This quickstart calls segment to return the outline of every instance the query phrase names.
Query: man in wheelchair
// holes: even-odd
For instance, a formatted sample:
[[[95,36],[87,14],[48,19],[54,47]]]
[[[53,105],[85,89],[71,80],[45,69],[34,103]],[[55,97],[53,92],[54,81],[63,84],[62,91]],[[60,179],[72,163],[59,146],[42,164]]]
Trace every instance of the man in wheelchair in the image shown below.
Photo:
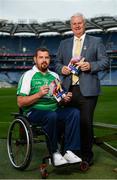
[[[48,49],[44,48],[38,48],[35,53],[34,58],[35,65],[34,65],[32,69],[24,73],[20,79],[18,86],[17,93],[17,102],[19,107],[23,109],[24,114],[28,117],[28,120],[32,123],[36,123],[42,126],[45,131],[48,135],[51,143],[51,147],[53,162],[55,166],[58,166],[63,165],[69,163],[77,163],[82,161],[80,157],[76,156],[74,152],[80,150],[80,115],[79,110],[76,109],[71,107],[65,107],[64,104],[68,103],[70,100],[72,95],[70,92],[66,93],[62,97],[62,101],[58,102],[59,100],[53,96],[53,95],[50,91],[50,84],[57,79],[59,79],[59,77],[56,73],[49,70],[50,58],[49,52]],[[58,134],[59,128],[58,124],[59,122],[64,124],[65,129],[64,132],[64,154],[61,154],[59,150],[58,149]]]

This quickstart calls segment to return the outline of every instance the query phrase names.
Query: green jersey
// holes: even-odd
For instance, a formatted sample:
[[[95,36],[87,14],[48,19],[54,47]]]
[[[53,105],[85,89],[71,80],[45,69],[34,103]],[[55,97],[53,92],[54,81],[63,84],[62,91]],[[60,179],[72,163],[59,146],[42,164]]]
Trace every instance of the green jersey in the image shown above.
[[[40,87],[45,86],[43,85],[48,85],[53,81],[56,79],[59,79],[59,77],[56,73],[49,70],[48,70],[46,74],[42,74],[35,65],[33,68],[22,75],[18,84],[17,93],[17,95],[22,96],[27,96],[32,95],[40,91]],[[49,93],[47,94],[41,98],[35,103],[34,104],[27,107],[23,107],[24,112],[29,112],[30,110],[30,109],[34,108],[42,110],[51,110],[53,111],[57,109],[58,105],[57,101],[55,99],[52,95],[53,94]]]

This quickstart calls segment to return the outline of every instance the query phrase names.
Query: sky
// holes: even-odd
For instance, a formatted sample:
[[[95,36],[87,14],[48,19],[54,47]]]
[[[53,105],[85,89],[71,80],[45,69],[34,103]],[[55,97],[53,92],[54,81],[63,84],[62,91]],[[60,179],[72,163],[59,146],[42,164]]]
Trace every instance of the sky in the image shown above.
[[[117,0],[0,0],[0,19],[3,19],[11,21],[16,22],[24,20],[24,21],[28,22],[35,20],[39,22],[44,22],[54,20],[68,20],[73,14],[78,12],[83,13],[86,18],[90,18],[100,16],[102,15],[117,16]]]

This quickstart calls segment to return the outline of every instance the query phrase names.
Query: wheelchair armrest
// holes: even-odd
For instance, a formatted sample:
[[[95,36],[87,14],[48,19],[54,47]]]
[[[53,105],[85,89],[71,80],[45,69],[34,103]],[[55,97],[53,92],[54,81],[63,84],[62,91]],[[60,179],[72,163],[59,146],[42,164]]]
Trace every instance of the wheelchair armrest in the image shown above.
[[[17,116],[21,114],[18,112],[12,112],[11,115],[13,116]]]
[[[12,116],[16,117],[15,118],[19,116],[23,116],[24,115],[19,112],[12,112],[11,115]]]

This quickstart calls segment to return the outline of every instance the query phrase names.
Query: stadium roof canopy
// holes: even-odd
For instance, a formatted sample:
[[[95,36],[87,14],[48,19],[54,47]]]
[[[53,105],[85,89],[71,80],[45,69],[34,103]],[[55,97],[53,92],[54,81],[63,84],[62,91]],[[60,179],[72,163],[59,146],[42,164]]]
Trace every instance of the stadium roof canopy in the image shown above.
[[[31,23],[27,23],[24,21],[23,20],[18,22],[18,23],[9,22],[6,20],[0,20],[0,34],[8,33],[6,34],[13,36],[11,35],[16,35],[19,33],[25,33],[34,35],[39,36],[43,33],[51,33],[49,32],[55,33],[63,35],[68,32],[71,31],[70,24],[70,20],[64,21],[52,21],[41,23],[37,23],[39,22],[35,20],[30,22]],[[96,17],[88,19],[86,19],[86,30],[89,31],[94,31],[92,32],[100,31],[104,32],[113,31],[117,31],[117,17],[107,16],[99,16],[101,17]]]

